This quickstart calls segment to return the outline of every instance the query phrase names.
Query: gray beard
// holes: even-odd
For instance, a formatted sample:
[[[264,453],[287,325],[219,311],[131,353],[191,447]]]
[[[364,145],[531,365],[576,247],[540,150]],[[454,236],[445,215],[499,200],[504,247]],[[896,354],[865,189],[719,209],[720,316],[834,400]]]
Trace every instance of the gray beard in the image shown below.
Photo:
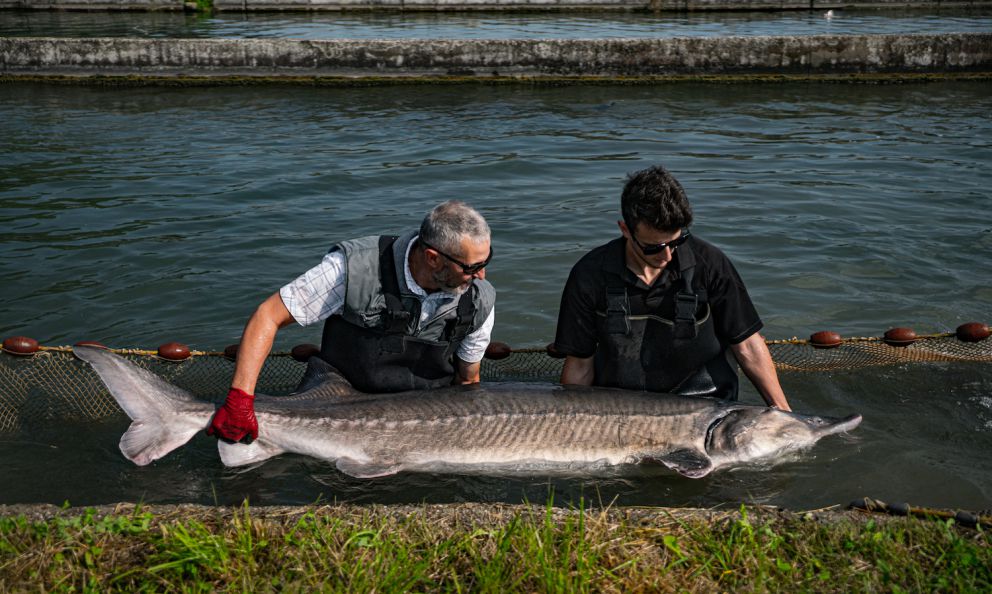
[[[464,285],[451,285],[451,275],[447,270],[433,274],[433,279],[435,283],[437,283],[441,291],[456,296],[460,296],[466,292],[471,283]]]

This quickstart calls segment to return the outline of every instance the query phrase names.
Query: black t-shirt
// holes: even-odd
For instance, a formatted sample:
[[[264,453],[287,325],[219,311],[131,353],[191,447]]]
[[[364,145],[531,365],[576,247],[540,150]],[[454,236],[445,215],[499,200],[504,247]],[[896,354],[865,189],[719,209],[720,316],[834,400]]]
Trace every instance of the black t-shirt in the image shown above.
[[[650,313],[674,320],[675,298],[683,283],[674,281],[679,277],[677,261],[680,252],[691,248],[696,260],[692,281],[693,289],[710,304],[716,335],[722,344],[738,344],[761,329],[762,323],[752,303],[742,280],[730,261],[719,249],[694,235],[676,250],[673,259],[650,287],[625,266],[625,238],[621,237],[592,250],[575,264],[563,291],[558,319],[555,346],[559,353],[584,358],[592,356],[597,347],[596,324],[597,315],[605,315],[607,288],[611,278],[616,286],[618,277],[627,290],[632,316]]]

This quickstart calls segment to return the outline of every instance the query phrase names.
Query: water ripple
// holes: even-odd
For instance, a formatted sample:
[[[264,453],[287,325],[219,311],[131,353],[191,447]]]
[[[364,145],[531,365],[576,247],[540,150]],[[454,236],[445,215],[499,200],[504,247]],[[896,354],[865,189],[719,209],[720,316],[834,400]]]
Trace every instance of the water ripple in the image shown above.
[[[0,85],[0,279],[0,330],[61,344],[87,338],[121,346],[151,346],[178,339],[200,348],[220,348],[235,341],[256,303],[318,261],[333,242],[365,234],[404,231],[440,199],[461,198],[480,208],[493,227],[496,257],[488,275],[500,292],[495,337],[517,346],[545,345],[554,335],[559,296],[568,270],[581,253],[617,235],[618,196],[627,172],[661,161],[677,174],[694,202],[697,233],[730,253],[766,323],[766,337],[803,336],[823,328],[860,336],[910,324],[919,332],[943,331],[992,312],[988,262],[992,261],[992,149],[992,84],[946,83],[906,86],[792,85],[732,87],[700,85],[618,88],[513,89],[464,87],[356,89],[91,89],[26,85]],[[992,468],[980,456],[990,448],[988,380],[978,369],[945,367],[787,378],[787,393],[807,410],[865,413],[859,444],[823,443],[813,457],[763,471],[738,471],[695,482],[657,474],[594,483],[599,495],[626,503],[715,505],[731,499],[827,505],[866,494],[974,507],[992,498]],[[103,432],[50,456],[32,451],[34,461],[64,482],[35,477],[16,492],[0,491],[0,501],[64,501],[68,484],[85,493],[85,460],[106,462],[90,498],[212,501],[214,490],[227,502],[310,502],[321,497],[363,501],[438,500],[544,500],[550,489],[569,500],[596,490],[586,480],[455,479],[425,475],[367,484],[350,481],[325,465],[292,457],[234,476],[219,466],[210,440],[197,441],[154,469],[124,467],[112,447],[122,429],[110,422]],[[318,340],[314,329],[286,328],[277,347]],[[21,477],[15,454],[24,448],[0,451],[1,474]]]
[[[211,16],[157,12],[142,14],[7,10],[0,13],[0,35],[15,36],[245,38],[346,39],[445,38],[471,39],[544,38],[688,37],[842,34],[987,32],[992,29],[992,18],[987,7],[974,8],[942,8],[934,14],[919,10],[834,10],[834,18],[825,18],[823,10],[771,12],[656,14],[618,12],[586,15],[523,13],[416,13],[252,14],[219,14]]]

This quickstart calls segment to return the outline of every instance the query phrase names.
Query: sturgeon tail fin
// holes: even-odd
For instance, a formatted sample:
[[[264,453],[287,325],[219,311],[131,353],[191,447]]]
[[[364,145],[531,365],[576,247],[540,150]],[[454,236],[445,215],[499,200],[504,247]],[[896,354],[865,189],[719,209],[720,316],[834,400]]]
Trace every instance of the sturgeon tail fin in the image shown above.
[[[160,377],[103,348],[90,346],[75,346],[73,350],[74,354],[91,365],[114,398],[133,422],[121,438],[120,448],[125,457],[140,466],[149,464],[188,442],[197,432],[207,427],[215,410],[214,404],[196,399],[192,394],[167,382]]]

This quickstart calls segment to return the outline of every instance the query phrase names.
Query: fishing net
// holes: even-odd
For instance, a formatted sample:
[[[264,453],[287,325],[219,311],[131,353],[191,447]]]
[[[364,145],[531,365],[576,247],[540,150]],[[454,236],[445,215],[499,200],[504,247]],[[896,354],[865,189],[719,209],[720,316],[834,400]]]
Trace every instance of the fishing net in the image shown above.
[[[103,418],[120,414],[121,410],[91,368],[74,357],[70,347],[42,347],[31,355],[16,355],[6,349],[0,356],[0,431],[10,431],[38,422]],[[923,364],[937,362],[992,362],[992,338],[972,342],[959,339],[954,333],[915,337],[913,343],[903,346],[893,346],[883,338],[852,338],[825,342],[830,348],[815,347],[817,341],[799,339],[768,341],[768,347],[779,371],[783,373],[821,372],[897,364]],[[158,355],[158,351],[120,349],[115,351],[140,366],[204,399],[219,399],[227,393],[234,370],[234,361],[222,352],[193,352],[182,361],[170,361]],[[502,353],[491,352],[496,358],[487,357],[482,364],[482,376],[485,381],[514,380],[557,382],[563,361],[550,355],[546,348],[510,349],[503,344]],[[293,392],[307,366],[289,353],[274,353],[265,362],[256,389],[258,393],[283,394]]]

